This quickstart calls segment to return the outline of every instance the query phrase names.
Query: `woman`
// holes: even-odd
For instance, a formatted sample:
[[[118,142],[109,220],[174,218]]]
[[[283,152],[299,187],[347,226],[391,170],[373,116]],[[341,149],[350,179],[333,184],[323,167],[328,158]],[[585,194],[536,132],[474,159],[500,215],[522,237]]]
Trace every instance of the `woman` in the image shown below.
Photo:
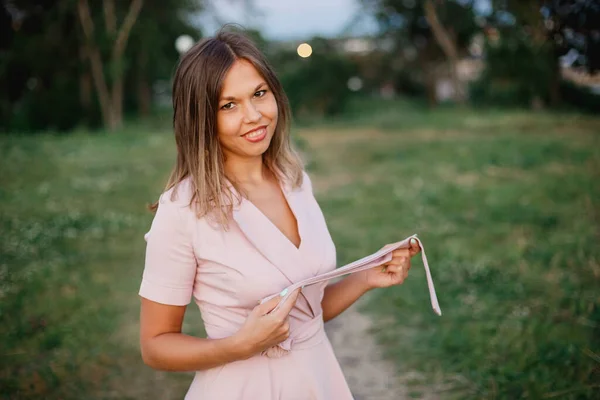
[[[352,399],[351,394],[323,328],[323,323],[336,317],[369,290],[403,283],[410,267],[410,257],[420,251],[418,246],[395,251],[389,264],[349,276],[334,284],[320,283],[297,291],[279,305],[280,296],[258,305],[260,300],[298,281],[334,269],[336,265],[336,253],[322,213],[313,195],[311,183],[289,141],[290,112],[283,88],[264,57],[250,41],[241,34],[225,32],[199,43],[183,56],[176,72],[173,89],[174,127],[178,154],[176,164],[165,191],[158,201],[155,218],[147,235],[146,263],[141,288],[141,351],[145,363],[156,369],[175,371],[198,371],[185,399]],[[197,338],[180,333],[185,310],[192,297],[199,306],[208,338]]]

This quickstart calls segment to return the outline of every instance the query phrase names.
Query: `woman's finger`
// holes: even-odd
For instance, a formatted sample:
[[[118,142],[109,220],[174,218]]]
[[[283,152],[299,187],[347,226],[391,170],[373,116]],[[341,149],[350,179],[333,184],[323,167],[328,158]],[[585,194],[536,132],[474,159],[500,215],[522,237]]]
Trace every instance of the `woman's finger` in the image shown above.
[[[405,248],[400,248],[402,249],[397,249],[392,252],[392,258],[406,257],[409,256],[409,249]]]
[[[417,240],[413,238],[411,238],[409,242],[409,249],[411,256],[413,256],[417,254],[421,251],[421,249]]]
[[[387,267],[386,271],[390,273],[396,273],[400,272],[401,269],[399,265],[395,264],[389,264]]]
[[[402,267],[398,267],[398,272],[396,276],[396,280],[398,284],[399,284],[403,283],[406,277],[406,269]]]
[[[410,262],[410,259],[408,255],[401,255],[403,256],[394,257],[389,263],[389,264],[394,265],[398,265],[403,266]]]

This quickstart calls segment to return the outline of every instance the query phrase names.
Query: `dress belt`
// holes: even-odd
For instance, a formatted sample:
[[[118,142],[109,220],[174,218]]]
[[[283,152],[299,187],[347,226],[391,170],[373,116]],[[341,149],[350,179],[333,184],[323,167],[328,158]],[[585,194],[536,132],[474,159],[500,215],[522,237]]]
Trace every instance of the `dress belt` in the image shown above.
[[[278,358],[283,356],[293,350],[300,350],[309,348],[317,345],[322,342],[325,337],[324,325],[322,313],[316,317],[304,323],[296,329],[291,331],[289,337],[284,341],[263,351],[261,354],[271,358]]]

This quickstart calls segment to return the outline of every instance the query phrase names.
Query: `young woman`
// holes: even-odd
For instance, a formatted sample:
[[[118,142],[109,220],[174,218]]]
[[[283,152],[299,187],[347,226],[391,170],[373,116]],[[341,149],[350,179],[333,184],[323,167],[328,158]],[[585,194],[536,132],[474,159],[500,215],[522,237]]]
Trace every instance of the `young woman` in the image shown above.
[[[301,399],[338,400],[353,399],[322,324],[336,317],[370,289],[401,284],[407,276],[411,257],[420,251],[418,244],[410,249],[396,250],[388,264],[349,276],[334,284],[320,283],[297,291],[280,304],[281,296],[259,305],[260,300],[298,281],[334,269],[336,265],[336,252],[322,213],[313,195],[311,183],[289,141],[290,112],[282,86],[264,57],[250,41],[240,33],[223,32],[197,44],[183,56],[177,69],[173,86],[174,126],[177,149],[177,161],[164,193],[160,197],[147,241],[146,261],[141,287],[141,353],[146,364],[157,369],[175,371],[197,371],[185,399]],[[181,332],[185,310],[192,298],[199,305],[208,338],[191,337]]]

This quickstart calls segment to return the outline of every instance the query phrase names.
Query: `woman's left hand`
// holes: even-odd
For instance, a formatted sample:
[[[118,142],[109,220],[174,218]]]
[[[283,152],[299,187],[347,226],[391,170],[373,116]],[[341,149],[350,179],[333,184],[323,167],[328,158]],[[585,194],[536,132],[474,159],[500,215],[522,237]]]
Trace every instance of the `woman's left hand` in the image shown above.
[[[411,240],[409,248],[397,249],[392,252],[392,258],[389,262],[365,271],[363,271],[363,279],[368,289],[390,287],[390,286],[402,284],[408,275],[411,266],[410,259],[421,251],[419,244],[416,240]]]

